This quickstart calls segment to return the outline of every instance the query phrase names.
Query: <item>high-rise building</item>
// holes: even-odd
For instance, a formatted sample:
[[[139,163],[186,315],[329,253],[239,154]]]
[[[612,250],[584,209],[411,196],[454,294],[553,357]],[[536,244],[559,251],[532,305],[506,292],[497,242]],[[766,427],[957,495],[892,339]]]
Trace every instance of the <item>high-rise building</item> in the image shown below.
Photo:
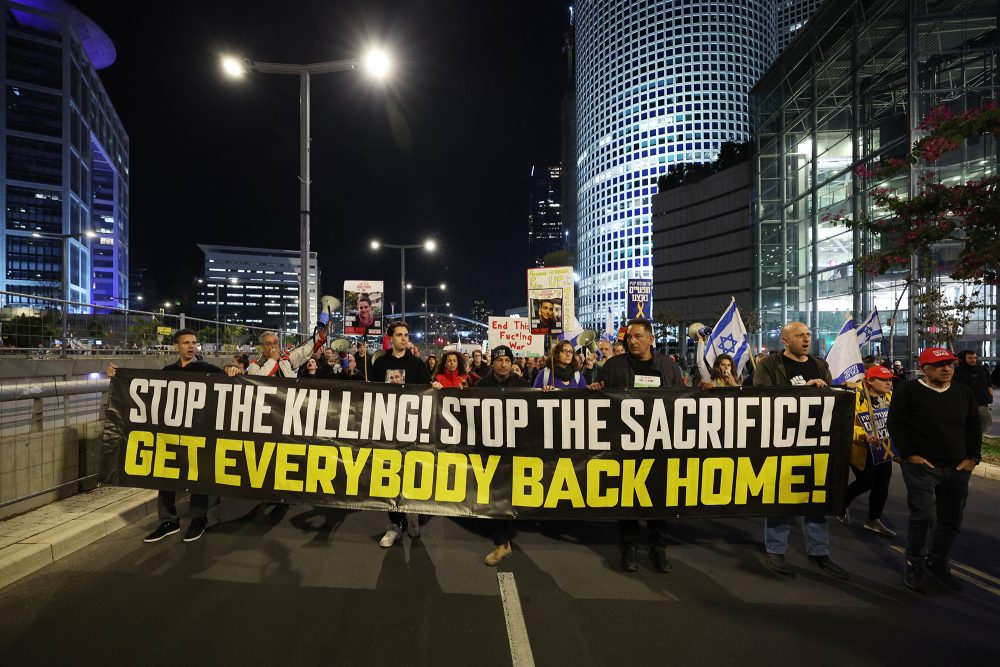
[[[557,165],[539,171],[532,167],[530,183],[528,226],[529,266],[534,267],[544,266],[544,255],[566,248],[566,234],[562,219],[561,208],[561,166]]]
[[[625,310],[625,288],[628,278],[652,278],[650,202],[658,177],[675,164],[712,162],[725,140],[745,141],[751,136],[747,94],[772,60],[775,50],[773,32],[774,0],[582,0],[577,4],[576,63],[578,204],[577,227],[578,317],[585,326],[599,326],[609,308],[617,314]]]
[[[194,315],[207,320],[238,323],[248,326],[291,332],[299,332],[299,297],[300,255],[298,250],[280,250],[198,244],[205,256],[205,276],[196,296]],[[310,254],[309,279],[309,291],[312,296],[318,293],[319,277],[316,252]],[[310,311],[314,318],[319,313],[314,296],[311,300],[315,306]]]
[[[799,33],[819,7],[826,0],[778,0],[777,4],[775,21],[776,27],[776,46],[779,53],[783,51],[792,39]]]
[[[122,307],[128,303],[128,271],[129,139],[96,71],[115,62],[115,48],[108,36],[89,18],[61,0],[22,0],[17,3],[0,0],[5,19],[5,31],[0,38],[0,68],[6,79],[0,113],[4,150],[0,156],[0,186],[5,206],[0,232],[0,256],[3,262],[0,289],[28,296],[4,295],[0,300],[8,304],[45,306],[36,296]]]

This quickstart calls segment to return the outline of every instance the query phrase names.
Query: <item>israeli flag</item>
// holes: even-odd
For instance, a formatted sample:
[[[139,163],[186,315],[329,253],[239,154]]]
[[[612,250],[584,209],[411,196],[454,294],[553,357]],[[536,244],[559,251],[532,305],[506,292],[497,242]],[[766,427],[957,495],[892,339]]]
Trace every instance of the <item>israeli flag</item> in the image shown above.
[[[611,337],[616,335],[616,330],[613,323],[613,315],[612,310],[609,305],[608,308],[605,320],[605,330],[604,332],[607,337]]]
[[[734,376],[741,376],[750,354],[749,340],[746,329],[733,298],[729,306],[713,329],[706,344],[705,358],[707,365],[711,369],[718,354],[728,354],[733,358],[735,366]]]
[[[840,385],[860,379],[864,374],[864,368],[858,343],[858,338],[853,321],[849,319],[844,325],[827,354],[826,359],[829,365],[834,385]]]
[[[875,308],[872,313],[858,328],[856,332],[859,348],[869,342],[881,341],[883,336],[882,331],[882,327],[877,308]]]

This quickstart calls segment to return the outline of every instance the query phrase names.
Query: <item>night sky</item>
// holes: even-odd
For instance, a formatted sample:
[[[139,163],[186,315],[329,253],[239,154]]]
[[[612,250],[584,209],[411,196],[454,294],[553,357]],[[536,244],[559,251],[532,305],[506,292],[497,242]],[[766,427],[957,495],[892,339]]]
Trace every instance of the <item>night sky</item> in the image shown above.
[[[369,43],[381,43],[393,54],[395,70],[389,85],[374,85],[357,74],[324,74],[312,78],[312,249],[319,253],[324,293],[338,294],[345,279],[384,279],[390,300],[398,301],[399,251],[369,251],[370,238],[406,245],[432,236],[440,243],[437,254],[407,251],[407,281],[419,284],[449,283],[446,299],[456,312],[467,312],[473,298],[484,298],[495,311],[524,304],[529,174],[531,167],[560,161],[560,100],[568,85],[562,48],[568,10],[563,0],[524,0],[487,3],[474,0],[235,2],[143,2],[70,0],[106,31],[117,47],[117,62],[99,73],[131,139],[131,268],[148,267],[159,285],[159,300],[183,296],[186,283],[204,271],[198,242],[298,250],[299,82],[295,76],[256,74],[237,82],[224,78],[218,62],[222,52],[259,61],[302,63],[358,57]],[[423,300],[411,290],[408,307]]]

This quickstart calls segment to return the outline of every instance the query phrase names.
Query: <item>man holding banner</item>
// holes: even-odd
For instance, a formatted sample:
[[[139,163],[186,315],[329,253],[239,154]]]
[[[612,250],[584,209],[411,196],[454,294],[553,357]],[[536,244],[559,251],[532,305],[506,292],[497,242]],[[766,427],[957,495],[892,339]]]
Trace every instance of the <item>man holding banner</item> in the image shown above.
[[[668,356],[653,353],[654,336],[651,324],[646,320],[634,320],[629,323],[626,335],[628,353],[608,359],[601,371],[601,380],[591,385],[590,389],[617,388],[655,388],[678,387],[683,385],[680,367]],[[657,572],[669,573],[672,567],[666,556],[667,532],[666,520],[649,518],[646,522],[649,534],[650,556]],[[639,520],[619,520],[622,555],[621,566],[625,572],[637,572],[637,554],[639,542]]]
[[[758,363],[754,376],[754,386],[828,387],[832,381],[830,368],[824,359],[809,354],[811,335],[808,326],[800,322],[791,322],[782,329],[781,338],[784,348],[782,354],[769,355]],[[829,528],[824,515],[807,515],[803,516],[803,531],[809,560],[838,579],[849,580],[849,573],[831,560]],[[774,516],[765,518],[765,546],[768,564],[773,571],[784,576],[793,576],[793,571],[785,559],[793,516]]]

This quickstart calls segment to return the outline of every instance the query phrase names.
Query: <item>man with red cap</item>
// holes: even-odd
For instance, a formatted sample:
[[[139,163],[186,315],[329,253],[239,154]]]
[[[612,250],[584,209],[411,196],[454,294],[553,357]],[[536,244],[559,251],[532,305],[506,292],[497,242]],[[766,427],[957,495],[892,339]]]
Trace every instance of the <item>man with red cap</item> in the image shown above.
[[[884,411],[891,404],[894,374],[887,368],[875,363],[865,370],[863,385],[858,387],[855,410],[856,414],[850,463],[856,479],[847,487],[845,498],[845,509],[840,521],[846,525],[850,524],[849,504],[864,493],[869,492],[869,518],[863,528],[887,537],[895,537],[896,533],[883,524],[881,518],[888,496],[892,470],[892,460],[882,456],[874,457],[872,452],[881,451],[888,437],[884,426],[879,428],[875,410],[879,410],[884,420]],[[863,421],[872,421],[871,416],[876,416],[875,423],[865,428]]]
[[[948,555],[961,526],[971,472],[980,461],[982,436],[975,396],[968,386],[953,382],[956,357],[945,348],[928,348],[920,354],[918,364],[924,374],[923,378],[907,381],[897,388],[890,406],[887,424],[893,443],[901,458],[901,469],[907,489],[907,503],[910,514],[907,533],[904,585],[921,593],[927,593],[926,572],[930,572],[943,586],[953,591],[961,591],[961,586],[948,567]]]

